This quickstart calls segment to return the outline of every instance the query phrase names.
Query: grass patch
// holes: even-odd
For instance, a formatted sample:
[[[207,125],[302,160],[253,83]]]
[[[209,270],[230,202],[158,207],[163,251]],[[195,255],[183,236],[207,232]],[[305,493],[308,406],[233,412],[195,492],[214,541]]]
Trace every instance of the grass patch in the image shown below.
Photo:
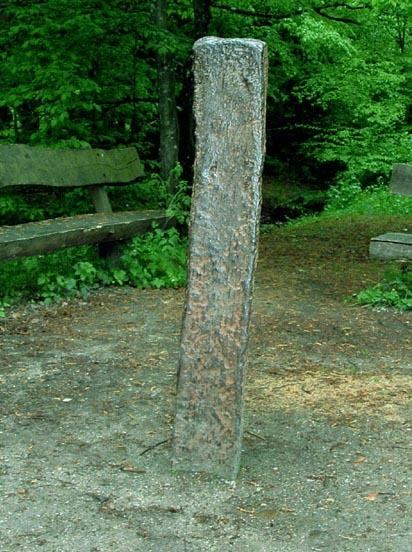
[[[337,270],[342,272],[349,281],[351,277],[348,266],[341,263],[345,257],[363,259],[367,262],[368,266],[363,268],[374,278],[374,282],[355,294],[356,301],[363,305],[390,307],[403,311],[412,310],[412,273],[409,264],[404,265],[402,269],[390,262],[370,260],[368,256],[369,241],[373,236],[388,232],[412,232],[412,197],[395,196],[386,186],[375,186],[362,190],[357,184],[332,187],[328,193],[328,202],[322,214],[305,216],[287,223],[281,231],[287,233],[297,242],[301,242],[302,255],[312,255],[314,251],[314,243],[311,252],[305,240],[318,238],[329,243],[330,254],[335,256]],[[277,231],[274,225],[269,225],[264,229],[264,234]],[[323,255],[326,249],[322,247]]]

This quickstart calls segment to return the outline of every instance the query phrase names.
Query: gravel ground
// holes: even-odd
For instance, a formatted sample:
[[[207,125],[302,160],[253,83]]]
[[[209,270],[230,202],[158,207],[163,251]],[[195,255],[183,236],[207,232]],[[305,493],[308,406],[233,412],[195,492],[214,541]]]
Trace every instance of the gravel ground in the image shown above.
[[[350,284],[333,270],[334,259],[308,259],[296,269],[293,250],[279,265],[279,238],[264,237],[255,295],[245,407],[245,428],[241,470],[235,483],[200,474],[174,473],[171,468],[171,435],[173,423],[175,379],[183,298],[183,290],[144,291],[129,289],[106,289],[94,293],[88,302],[72,301],[53,306],[29,305],[14,308],[0,324],[1,367],[0,372],[0,551],[89,552],[201,552],[205,551],[268,552],[409,552],[411,541],[411,387],[412,315],[388,310],[374,311],[342,302],[342,296],[353,291]],[[366,271],[363,259],[354,259],[347,269],[359,275]],[[365,282],[358,276],[356,286]]]

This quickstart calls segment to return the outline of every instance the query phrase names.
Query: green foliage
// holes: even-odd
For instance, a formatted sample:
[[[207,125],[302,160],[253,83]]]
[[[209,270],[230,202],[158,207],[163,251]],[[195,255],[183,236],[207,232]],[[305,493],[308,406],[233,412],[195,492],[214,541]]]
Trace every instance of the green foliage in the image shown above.
[[[3,225],[38,220],[44,218],[44,211],[40,206],[33,206],[21,195],[10,193],[5,194],[0,194],[0,224]]]
[[[70,248],[47,255],[23,258],[9,261],[2,261],[0,267],[0,301],[10,304],[23,300],[35,300],[41,298],[43,290],[46,294],[48,284],[50,284],[50,296],[54,290],[64,287],[63,279],[78,278],[73,275],[73,268],[84,262],[92,264],[99,263],[95,248],[88,246],[74,248]],[[70,282],[66,287],[70,289]],[[57,282],[57,276],[61,277]]]
[[[47,305],[64,297],[81,297],[85,300],[92,289],[94,289],[103,283],[107,283],[107,274],[102,270],[98,270],[91,262],[85,261],[79,261],[74,265],[72,275],[64,275],[53,272],[48,272],[43,274],[37,279],[38,291],[39,296]]]
[[[4,299],[0,299],[0,318],[2,318],[6,316],[6,313],[7,309],[12,305],[8,301]]]
[[[118,0],[106,4],[92,0],[47,0],[43,2],[29,3],[11,0],[1,15],[4,20],[0,36],[2,53],[0,106],[8,110],[9,124],[3,125],[2,136],[9,141],[22,141],[30,143],[53,144],[59,143],[71,147],[77,143],[109,145],[143,139],[150,122],[155,116],[155,106],[152,101],[155,74],[148,58],[147,36],[154,33],[149,2],[141,2],[136,10]]]
[[[151,232],[133,239],[130,245],[125,247],[120,265],[116,267],[107,266],[96,254],[96,249],[92,247],[71,248],[43,256],[31,257],[2,263],[0,275],[0,316],[4,316],[6,309],[12,304],[22,300],[41,300],[48,304],[64,298],[80,297],[86,299],[91,291],[101,286],[120,285],[129,285],[141,288],[153,287],[158,288],[183,286],[186,280],[187,246],[187,238],[181,237],[175,228],[164,230],[155,227]]]
[[[68,216],[85,213],[93,212],[94,209],[90,194],[87,190],[79,188],[69,190],[53,189],[48,188],[43,190],[26,188],[22,191],[13,191],[4,193],[0,192],[0,225],[9,224],[16,224],[67,215]]]
[[[306,129],[310,137],[303,146],[303,150],[307,155],[311,155],[320,163],[340,163],[343,170],[343,178],[355,178],[363,182],[372,175],[387,175],[394,161],[412,161],[412,150],[409,135],[402,128],[409,101],[403,93],[404,78],[398,65],[390,62],[379,62],[371,63],[357,57],[349,56],[347,60],[343,58],[330,69],[328,74],[309,76],[305,83],[300,86],[299,95],[302,101],[310,101],[319,107],[322,126],[318,124]]]
[[[327,193],[327,203],[325,207],[325,211],[330,212],[342,210],[346,208],[351,208],[362,196],[362,186],[356,179],[348,179],[338,184],[330,187]]]
[[[335,213],[379,215],[405,215],[412,214],[412,198],[394,195],[387,186],[382,183],[363,189],[359,182],[355,180],[344,180],[339,184],[330,188],[327,194],[327,203],[325,209],[325,214],[329,215]]]
[[[153,287],[157,288],[168,287],[178,287],[184,285],[186,281],[186,259],[187,239],[181,238],[176,229],[162,230],[156,227],[153,231],[143,236],[138,236],[133,239],[131,245],[122,256],[122,260],[127,276],[128,283],[139,288]]]
[[[356,297],[358,303],[362,305],[368,305],[376,307],[393,307],[399,310],[404,311],[412,310],[412,268],[411,264],[406,264],[404,268],[400,270],[394,270],[387,273],[383,281],[369,288],[358,293]]]
[[[86,300],[91,291],[99,287],[113,285],[123,285],[129,282],[129,278],[125,270],[118,268],[107,268],[98,259],[94,263],[87,261],[79,261],[73,266],[73,270],[69,275],[60,274],[57,272],[47,272],[40,275],[37,280],[38,296],[45,304],[49,304],[65,298],[80,297]]]
[[[171,172],[167,180],[162,179],[158,173],[153,171],[140,183],[137,186],[135,183],[128,186],[116,187],[109,187],[108,189],[114,210],[147,209],[166,209],[169,218],[173,218],[182,225],[187,222],[191,199],[187,181],[182,179],[182,167],[178,164]],[[170,194],[170,180],[173,180],[173,185],[174,193]]]
[[[266,25],[250,28],[254,35],[267,41],[270,55],[268,114],[268,156],[274,156],[293,168],[300,167],[301,178],[310,175],[315,185],[319,186],[320,179],[326,183],[355,179],[364,186],[389,173],[393,163],[412,161],[412,142],[410,136],[410,117],[412,113],[410,95],[411,80],[409,76],[412,59],[411,43],[407,39],[412,29],[412,19],[404,4],[402,10],[398,2],[390,8],[388,3],[364,4],[354,11],[342,3],[334,8],[332,4],[308,1],[303,3],[283,2],[279,8],[295,15]],[[260,2],[261,11],[274,12],[273,2]],[[399,42],[401,31],[407,34],[401,46]],[[302,8],[301,15],[296,15],[298,6]]]
[[[209,34],[258,38],[267,42],[269,53],[268,136],[268,159],[293,170],[316,189],[325,189],[329,184],[355,179],[364,186],[387,174],[393,163],[412,161],[412,144],[410,136],[412,110],[410,97],[412,57],[411,40],[412,15],[409,1],[374,0],[370,2],[330,3],[313,0],[233,0],[229,3],[212,3]],[[155,3],[147,1],[45,0],[41,2],[24,2],[9,0],[3,8],[0,32],[0,141],[48,144],[70,147],[97,145],[108,147],[126,143],[135,144],[145,159],[155,159],[158,153],[158,117],[159,83],[157,77],[157,55],[168,55],[174,70],[179,113],[189,112],[188,69],[195,25],[192,0],[169,0],[167,4],[167,26],[158,25],[154,16]],[[182,144],[191,139],[182,133]]]
[[[169,179],[172,179],[174,183],[173,188],[175,193],[172,195],[168,192],[167,197],[166,210],[168,218],[176,220],[180,225],[187,225],[189,221],[190,208],[191,204],[191,197],[189,193],[187,181],[182,180],[182,169],[181,165],[177,165],[171,172]],[[167,189],[171,188],[168,182]]]

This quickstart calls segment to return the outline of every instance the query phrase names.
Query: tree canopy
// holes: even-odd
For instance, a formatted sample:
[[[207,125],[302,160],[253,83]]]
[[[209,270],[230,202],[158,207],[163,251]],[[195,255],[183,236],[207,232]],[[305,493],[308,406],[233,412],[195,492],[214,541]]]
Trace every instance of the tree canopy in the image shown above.
[[[52,144],[61,147],[114,146],[118,144],[135,144],[144,159],[163,161],[163,175],[179,160],[186,166],[190,165],[193,126],[191,120],[191,48],[195,39],[206,34],[227,37],[252,37],[267,41],[270,56],[267,131],[267,173],[286,173],[310,186],[327,186],[338,181],[354,179],[366,186],[388,173],[393,163],[411,161],[412,7],[409,0],[275,0],[30,0],[1,0],[0,5],[0,140],[4,143]]]

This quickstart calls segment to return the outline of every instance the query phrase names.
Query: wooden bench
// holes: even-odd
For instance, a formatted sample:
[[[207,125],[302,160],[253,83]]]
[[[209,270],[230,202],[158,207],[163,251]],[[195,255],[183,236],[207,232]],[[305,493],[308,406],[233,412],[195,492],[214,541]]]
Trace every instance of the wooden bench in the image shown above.
[[[40,186],[61,188],[88,187],[95,207],[95,213],[52,219],[0,227],[0,260],[4,260],[46,253],[62,248],[87,244],[101,243],[101,254],[109,257],[112,253],[112,244],[149,230],[153,221],[163,225],[167,222],[166,211],[137,211],[113,212],[105,185],[128,185],[144,175],[143,167],[135,148],[129,147],[110,150],[94,149],[70,150],[59,150],[21,145],[0,145],[0,188],[25,186],[36,187]]]
[[[370,242],[369,252],[371,258],[389,260],[412,259],[412,234],[404,233],[397,233],[391,232],[372,238]],[[404,164],[396,164],[393,169],[390,184],[391,191],[395,194],[405,196],[412,196],[412,165]]]

